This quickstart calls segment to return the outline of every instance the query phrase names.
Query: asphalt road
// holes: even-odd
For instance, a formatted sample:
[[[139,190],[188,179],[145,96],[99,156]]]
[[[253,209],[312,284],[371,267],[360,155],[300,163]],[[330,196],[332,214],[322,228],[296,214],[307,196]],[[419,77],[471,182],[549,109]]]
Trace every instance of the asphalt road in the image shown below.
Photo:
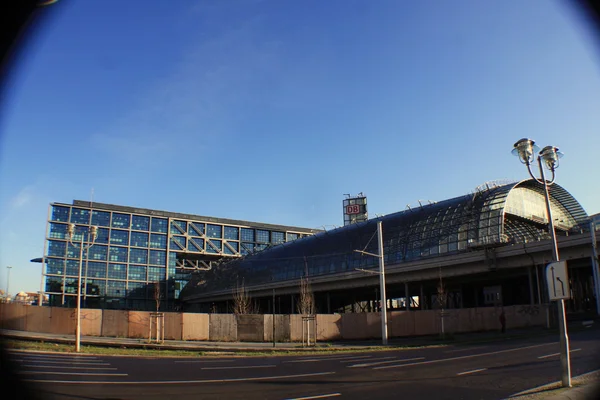
[[[52,354],[25,352],[13,352],[13,358],[20,367],[20,373],[44,398],[57,399],[206,399],[312,399],[337,397],[347,399],[503,399],[515,393],[541,385],[560,380],[559,344],[556,337],[545,337],[526,340],[513,340],[491,343],[421,349],[319,355],[252,357],[157,358]],[[594,328],[570,334],[572,375],[576,376],[600,368],[600,330]]]

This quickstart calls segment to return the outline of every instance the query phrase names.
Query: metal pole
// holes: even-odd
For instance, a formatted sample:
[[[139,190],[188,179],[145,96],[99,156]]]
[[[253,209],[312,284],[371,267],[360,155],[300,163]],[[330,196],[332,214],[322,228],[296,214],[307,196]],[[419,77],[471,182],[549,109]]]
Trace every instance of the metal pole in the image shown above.
[[[272,331],[273,347],[277,346],[276,345],[275,330],[275,289],[273,289],[272,292],[273,309],[272,316]]]
[[[569,341],[567,329],[564,299],[560,299],[558,302],[558,312],[560,336],[560,350],[561,372],[562,385],[566,387],[571,387],[570,353],[569,352]],[[545,178],[541,157],[538,156],[538,163],[539,167],[545,194],[546,205],[548,221],[548,227],[552,240],[552,248],[554,261],[560,261],[554,223],[551,211],[551,206],[547,182]]]
[[[81,313],[81,285],[82,271],[83,257],[84,235],[85,235],[82,231],[82,237],[80,245],[79,266],[78,281],[77,294],[76,317],[76,352],[80,352],[81,321],[80,315]]]
[[[378,236],[379,258],[380,276],[381,309],[382,337],[382,344],[387,346],[388,342],[387,317],[387,301],[385,287],[385,274],[383,245],[382,230],[382,222],[379,220],[377,224]]]
[[[597,314],[600,315],[600,281],[598,261],[598,255],[596,241],[596,237],[595,230],[596,228],[594,220],[590,220],[590,225],[592,244],[592,264],[594,283],[594,289],[595,293],[596,305]]]

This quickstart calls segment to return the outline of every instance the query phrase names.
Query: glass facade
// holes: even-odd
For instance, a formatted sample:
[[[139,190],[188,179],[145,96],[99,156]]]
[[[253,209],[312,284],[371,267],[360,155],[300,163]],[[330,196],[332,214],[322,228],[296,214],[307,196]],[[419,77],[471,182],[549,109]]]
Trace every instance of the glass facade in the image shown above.
[[[147,286],[159,282],[164,298],[161,308],[171,310],[176,308],[180,291],[187,283],[194,268],[202,268],[224,258],[239,258],[246,254],[254,253],[271,246],[314,233],[309,229],[289,227],[292,231],[280,226],[266,227],[262,224],[253,225],[243,221],[222,220],[205,217],[197,217],[152,210],[140,210],[130,207],[107,205],[95,203],[92,209],[87,202],[74,201],[72,205],[64,204],[51,204],[45,250],[45,290],[50,297],[50,305],[72,305],[77,291],[77,282],[80,264],[82,269],[82,293],[87,293],[87,300],[83,300],[83,307],[127,308],[153,310],[156,306],[152,292]],[[88,248],[88,232],[91,225],[99,226],[97,240]],[[69,223],[77,224],[72,244],[67,238],[67,228]],[[83,239],[84,251],[79,251]]]
[[[382,220],[384,254],[386,265],[397,265],[430,257],[438,257],[490,247],[502,246],[548,239],[547,220],[542,217],[545,213],[545,200],[542,186],[532,180],[500,186],[488,187],[475,193],[411,209],[320,233],[307,238],[297,238],[294,233],[287,232],[287,242],[279,245],[282,238],[281,232],[258,230],[246,231],[242,227],[241,234],[240,251],[245,257],[227,262],[215,270],[202,272],[199,279],[190,290],[195,293],[228,290],[242,278],[247,285],[257,285],[300,278],[304,276],[326,275],[353,271],[357,268],[378,268],[377,258],[363,255],[354,251],[358,249],[371,253],[378,253],[376,229],[378,220]],[[557,235],[578,234],[588,223],[588,217],[577,201],[561,187],[555,184],[550,189],[553,216],[557,221]]]

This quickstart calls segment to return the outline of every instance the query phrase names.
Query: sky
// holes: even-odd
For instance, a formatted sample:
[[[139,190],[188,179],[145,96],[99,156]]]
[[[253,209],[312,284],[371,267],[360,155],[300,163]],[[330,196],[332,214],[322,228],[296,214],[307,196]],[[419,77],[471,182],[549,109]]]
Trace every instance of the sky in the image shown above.
[[[0,117],[0,288],[6,289],[7,266],[11,266],[10,292],[40,290],[40,265],[28,261],[42,255],[49,203],[82,200],[276,224],[329,229],[343,224],[342,203],[345,194],[367,194],[369,215],[394,213],[424,200],[438,201],[467,194],[486,181],[527,179],[527,169],[509,152],[519,138],[533,137],[540,146],[555,145],[566,154],[557,172],[557,182],[575,196],[589,214],[600,213],[598,165],[600,142],[600,50],[596,35],[579,12],[563,1],[462,1],[330,0],[121,1],[117,0],[60,1],[39,11],[42,17],[7,76]]]

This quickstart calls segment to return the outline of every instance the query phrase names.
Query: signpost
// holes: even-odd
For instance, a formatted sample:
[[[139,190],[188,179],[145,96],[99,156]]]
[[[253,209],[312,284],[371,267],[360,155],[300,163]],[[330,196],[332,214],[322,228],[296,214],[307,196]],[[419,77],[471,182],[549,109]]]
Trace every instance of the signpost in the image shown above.
[[[564,387],[571,387],[570,354],[568,332],[567,334],[566,316],[564,300],[570,298],[570,289],[567,265],[566,261],[556,261],[546,265],[546,280],[548,288],[549,298],[552,301],[557,301],[558,305],[558,310],[560,337],[560,343],[561,347],[560,358],[563,374],[562,379]]]

